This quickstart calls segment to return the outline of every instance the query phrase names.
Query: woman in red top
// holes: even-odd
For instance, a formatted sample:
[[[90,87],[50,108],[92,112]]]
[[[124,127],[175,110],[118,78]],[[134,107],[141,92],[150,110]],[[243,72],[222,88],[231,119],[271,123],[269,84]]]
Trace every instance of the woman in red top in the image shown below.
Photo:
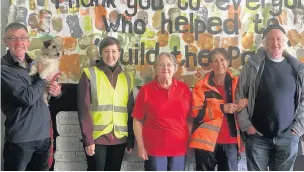
[[[189,134],[188,124],[192,123],[186,119],[191,119],[190,115],[191,99],[191,93],[189,87],[184,83],[173,78],[174,73],[177,71],[177,64],[174,56],[169,53],[161,53],[156,59],[154,64],[155,80],[152,81],[142,86],[137,97],[133,113],[134,121],[133,126],[138,148],[138,156],[144,160],[145,160],[145,170],[160,171],[173,171],[184,170],[185,166],[185,161],[187,150]]]

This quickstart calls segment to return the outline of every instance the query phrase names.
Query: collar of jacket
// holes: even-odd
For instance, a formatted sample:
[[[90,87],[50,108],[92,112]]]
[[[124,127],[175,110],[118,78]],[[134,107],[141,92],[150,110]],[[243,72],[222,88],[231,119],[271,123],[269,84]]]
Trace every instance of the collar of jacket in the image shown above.
[[[216,90],[216,85],[214,81],[214,72],[212,71],[208,73],[207,73],[205,78],[203,82],[205,86],[206,86],[215,91],[218,92],[217,88]],[[234,81],[235,77],[236,76],[233,76],[231,72],[227,70],[224,83],[226,84],[224,85],[227,85],[232,82]]]
[[[101,70],[105,72],[106,75],[109,75],[113,73],[114,74],[118,74],[122,72],[123,71],[122,67],[118,64],[115,68],[113,72],[111,70],[108,66],[101,61],[99,61],[96,63],[96,67],[97,67]]]
[[[19,66],[19,62],[15,61],[13,56],[11,54],[9,50],[7,50],[7,54],[3,57],[4,62],[3,60],[2,63],[7,65],[14,66]],[[25,59],[28,64],[31,64],[33,61],[27,53],[25,55]]]
[[[292,55],[285,51],[283,52],[283,56],[289,63],[294,69],[297,74],[304,74],[304,64],[300,62],[297,58],[293,57]],[[258,70],[261,64],[265,62],[265,58],[267,58],[267,54],[265,49],[261,47],[262,48],[259,48],[256,54],[249,59],[249,63],[255,67]]]

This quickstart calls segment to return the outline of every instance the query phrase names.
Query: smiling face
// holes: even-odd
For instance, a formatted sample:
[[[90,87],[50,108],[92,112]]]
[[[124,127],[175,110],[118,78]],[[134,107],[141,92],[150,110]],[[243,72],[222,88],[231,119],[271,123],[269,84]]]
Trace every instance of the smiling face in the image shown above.
[[[278,58],[282,57],[282,55],[284,50],[284,46],[286,38],[286,37],[282,31],[278,29],[274,29],[270,31],[267,33],[264,47],[269,55],[272,57],[270,58]]]
[[[168,80],[166,79],[172,79],[173,76],[176,71],[176,65],[169,57],[165,55],[161,55],[158,59],[157,61],[156,68],[156,76],[162,79]]]
[[[22,62],[24,58],[30,44],[28,37],[28,34],[26,30],[22,28],[18,29],[10,29],[6,32],[4,40],[5,45],[7,46],[10,51],[11,55],[18,58],[19,58]]]
[[[110,45],[103,48],[101,54],[103,62],[108,66],[111,67],[115,66],[115,65],[117,62],[120,56],[120,51],[117,45],[115,44],[111,45]]]
[[[210,64],[212,69],[213,69],[215,75],[222,75],[226,73],[228,66],[228,62],[227,60],[222,53],[217,53],[213,55],[212,59]]]

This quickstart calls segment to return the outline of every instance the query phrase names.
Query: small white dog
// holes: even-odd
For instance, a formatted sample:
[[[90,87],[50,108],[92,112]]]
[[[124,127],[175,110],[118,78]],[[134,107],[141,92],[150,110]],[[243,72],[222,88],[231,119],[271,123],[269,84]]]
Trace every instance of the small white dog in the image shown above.
[[[38,66],[40,63],[42,69],[39,74],[40,78],[45,79],[49,76],[54,76],[52,81],[56,79],[54,77],[58,76],[59,72],[59,60],[61,56],[63,53],[63,47],[62,42],[60,39],[54,38],[55,39],[48,40],[43,42],[43,46],[41,49],[41,53],[42,51],[41,57],[35,60],[36,62],[31,66],[30,75],[32,76],[37,74],[38,72]],[[48,99],[49,99],[48,95],[48,91],[46,90],[44,94],[44,100],[48,106]]]

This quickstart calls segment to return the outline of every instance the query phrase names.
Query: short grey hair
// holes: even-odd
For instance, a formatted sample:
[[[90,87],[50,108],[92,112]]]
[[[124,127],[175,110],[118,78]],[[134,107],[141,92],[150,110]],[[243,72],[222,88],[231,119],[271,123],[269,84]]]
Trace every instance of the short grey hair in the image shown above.
[[[166,52],[163,52],[159,54],[155,59],[153,66],[153,72],[155,77],[157,77],[156,72],[156,68],[158,64],[159,60],[162,56],[165,56],[169,58],[173,63],[175,69],[174,73],[175,72],[179,69],[178,68],[177,64],[178,66],[175,56],[170,53]]]
[[[27,33],[28,31],[28,30],[26,26],[22,24],[17,22],[13,22],[13,23],[8,24],[5,29],[5,35],[8,31],[9,30],[13,30],[24,29]]]
[[[172,54],[167,52],[163,52],[161,53],[156,57],[153,65],[154,69],[157,67],[160,57],[164,56],[169,57],[169,58],[173,63],[173,64],[177,70],[177,62],[175,56]]]

